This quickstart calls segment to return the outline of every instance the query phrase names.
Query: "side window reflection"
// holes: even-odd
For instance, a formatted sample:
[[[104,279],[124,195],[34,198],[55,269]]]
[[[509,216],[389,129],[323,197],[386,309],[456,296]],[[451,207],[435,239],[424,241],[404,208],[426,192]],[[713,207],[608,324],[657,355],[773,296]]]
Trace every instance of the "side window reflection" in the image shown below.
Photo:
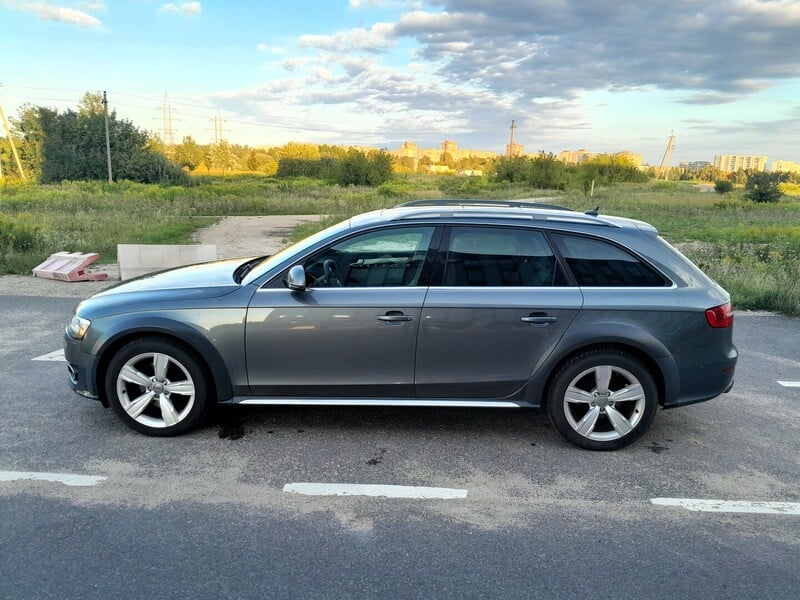
[[[556,273],[556,260],[542,232],[522,229],[481,227],[453,227],[451,233],[444,278],[444,286],[554,286]]]
[[[433,227],[404,227],[373,232],[353,237],[316,254],[303,263],[305,269],[309,287],[371,287],[414,286],[418,285],[434,229]]]

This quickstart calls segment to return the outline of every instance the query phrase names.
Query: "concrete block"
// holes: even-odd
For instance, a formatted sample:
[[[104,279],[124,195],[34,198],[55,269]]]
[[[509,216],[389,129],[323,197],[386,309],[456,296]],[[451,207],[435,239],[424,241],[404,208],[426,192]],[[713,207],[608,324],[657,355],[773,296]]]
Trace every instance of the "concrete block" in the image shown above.
[[[117,253],[121,279],[126,280],[150,273],[175,267],[217,260],[217,245],[162,245],[118,244]]]

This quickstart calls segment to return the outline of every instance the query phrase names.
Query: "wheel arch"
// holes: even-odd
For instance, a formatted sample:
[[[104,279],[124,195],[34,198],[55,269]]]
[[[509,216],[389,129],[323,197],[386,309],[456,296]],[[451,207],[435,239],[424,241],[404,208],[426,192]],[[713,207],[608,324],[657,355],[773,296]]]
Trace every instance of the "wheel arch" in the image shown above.
[[[656,338],[647,332],[635,327],[617,324],[591,326],[583,330],[580,335],[566,336],[556,348],[537,367],[529,385],[526,400],[534,405],[546,407],[548,392],[556,374],[563,364],[582,353],[601,350],[617,351],[626,353],[641,361],[653,375],[658,391],[658,403],[663,406],[665,401],[677,397],[679,382],[677,365],[667,348]]]
[[[104,381],[108,367],[115,353],[129,342],[146,337],[157,337],[187,348],[193,353],[209,377],[209,389],[214,395],[214,402],[225,401],[234,395],[228,371],[222,358],[212,343],[200,333],[188,325],[165,319],[157,319],[146,322],[128,323],[113,334],[108,335],[101,341],[95,353],[98,357],[92,377],[98,391],[99,398],[104,407],[109,407],[109,400],[105,396],[105,388]]]

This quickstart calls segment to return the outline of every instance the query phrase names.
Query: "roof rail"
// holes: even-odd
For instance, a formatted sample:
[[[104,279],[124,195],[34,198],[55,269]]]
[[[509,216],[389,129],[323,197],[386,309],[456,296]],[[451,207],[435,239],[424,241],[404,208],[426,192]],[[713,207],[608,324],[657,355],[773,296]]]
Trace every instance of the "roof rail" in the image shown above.
[[[533,208],[551,210],[573,211],[571,209],[558,205],[543,203],[514,200],[492,200],[470,199],[422,199],[403,203],[395,206],[395,208],[406,207],[447,206],[499,207],[520,208]]]

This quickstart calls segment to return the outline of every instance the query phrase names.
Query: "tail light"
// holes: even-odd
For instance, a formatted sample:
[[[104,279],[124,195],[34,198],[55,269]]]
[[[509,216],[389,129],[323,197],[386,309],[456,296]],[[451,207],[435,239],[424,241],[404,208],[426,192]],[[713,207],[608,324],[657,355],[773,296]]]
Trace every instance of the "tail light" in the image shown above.
[[[733,326],[734,317],[732,304],[729,301],[728,303],[706,310],[705,314],[708,324],[713,328],[725,328]]]

